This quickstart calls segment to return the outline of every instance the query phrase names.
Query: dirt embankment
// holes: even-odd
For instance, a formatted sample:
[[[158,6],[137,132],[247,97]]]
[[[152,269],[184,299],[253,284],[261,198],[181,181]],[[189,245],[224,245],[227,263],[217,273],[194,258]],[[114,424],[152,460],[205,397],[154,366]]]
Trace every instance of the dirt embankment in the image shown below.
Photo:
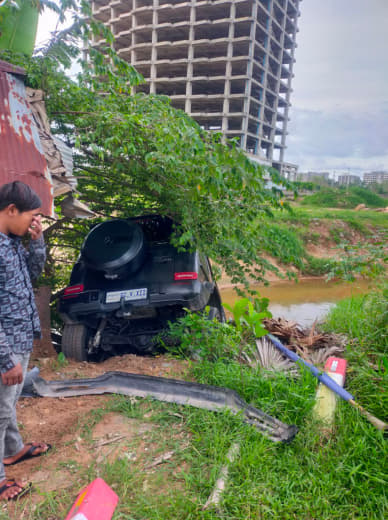
[[[307,253],[316,258],[340,258],[343,250],[339,248],[339,244],[346,242],[353,245],[364,241],[368,241],[368,238],[362,233],[356,230],[346,222],[341,220],[333,220],[313,219],[310,224],[309,231],[305,233],[304,240],[305,246]]]
[[[290,229],[294,230],[302,241],[307,255],[316,258],[340,259],[343,255],[343,249],[339,246],[345,242],[353,245],[365,242],[373,242],[373,237],[377,229],[367,228],[367,236],[362,232],[355,229],[347,222],[339,219],[330,219],[312,218],[308,227],[303,228],[294,223],[290,225]],[[286,266],[273,257],[267,254],[261,254],[264,258],[276,267],[281,275],[286,276],[287,271],[295,273],[300,280],[305,279],[322,278],[322,276],[307,275],[301,272],[295,267],[291,265]],[[218,285],[222,288],[229,288],[233,285],[229,277],[224,272]],[[269,271],[266,274],[266,279],[270,282],[280,281],[282,278],[273,272]]]

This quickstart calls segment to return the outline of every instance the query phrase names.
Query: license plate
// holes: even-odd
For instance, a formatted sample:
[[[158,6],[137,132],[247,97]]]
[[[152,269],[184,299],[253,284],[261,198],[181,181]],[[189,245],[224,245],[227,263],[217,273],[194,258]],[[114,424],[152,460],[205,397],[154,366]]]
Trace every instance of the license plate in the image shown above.
[[[106,303],[115,303],[120,302],[123,296],[125,301],[130,301],[141,300],[147,298],[147,288],[136,289],[123,291],[117,291],[107,292],[106,297]]]

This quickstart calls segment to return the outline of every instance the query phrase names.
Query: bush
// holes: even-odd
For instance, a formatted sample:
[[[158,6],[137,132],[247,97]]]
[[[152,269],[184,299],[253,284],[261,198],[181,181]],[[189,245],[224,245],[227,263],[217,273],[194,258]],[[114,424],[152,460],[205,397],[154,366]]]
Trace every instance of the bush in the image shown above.
[[[177,355],[190,358],[193,357],[212,362],[234,358],[238,353],[241,340],[241,335],[235,327],[226,323],[221,323],[216,320],[209,320],[205,313],[192,313],[188,311],[186,315],[175,322],[169,324],[169,328],[168,337],[162,340],[164,347],[170,352]]]
[[[324,275],[328,273],[333,269],[333,265],[336,263],[334,259],[326,258],[312,257],[314,256],[307,255],[305,263],[301,271],[304,275],[316,276],[320,276]]]

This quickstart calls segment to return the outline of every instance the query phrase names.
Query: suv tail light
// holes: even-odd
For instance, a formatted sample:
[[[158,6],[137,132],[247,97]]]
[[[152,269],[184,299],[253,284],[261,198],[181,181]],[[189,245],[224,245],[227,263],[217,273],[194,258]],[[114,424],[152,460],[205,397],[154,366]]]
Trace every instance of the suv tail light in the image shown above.
[[[175,281],[190,280],[197,280],[198,278],[198,273],[194,272],[177,272],[175,273],[174,274],[174,279]]]
[[[84,285],[82,284],[76,284],[78,285],[70,286],[64,289],[63,297],[68,297],[75,296],[83,292],[84,288]]]

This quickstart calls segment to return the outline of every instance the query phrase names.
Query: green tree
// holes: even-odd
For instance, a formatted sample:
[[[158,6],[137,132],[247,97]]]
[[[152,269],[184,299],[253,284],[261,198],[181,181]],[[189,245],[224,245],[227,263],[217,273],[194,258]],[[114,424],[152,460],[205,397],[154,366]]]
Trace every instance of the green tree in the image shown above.
[[[78,5],[72,0],[61,0],[61,17],[71,15],[73,22],[68,29],[53,34],[49,44],[37,50],[31,60],[20,55],[4,56],[26,67],[28,85],[45,90],[47,111],[52,123],[53,131],[61,135],[74,150],[75,173],[79,181],[79,195],[100,217],[127,217],[154,211],[172,217],[179,225],[173,238],[176,245],[183,247],[191,244],[205,251],[236,282],[243,282],[249,277],[261,281],[268,269],[276,270],[269,262],[260,256],[258,230],[264,215],[270,215],[273,208],[283,208],[282,193],[278,188],[265,189],[264,168],[249,160],[233,141],[223,145],[219,134],[206,132],[192,119],[182,111],[173,109],[167,97],[132,93],[132,87],[143,79],[130,65],[121,60],[114,51],[114,42],[109,30],[93,20],[87,1]],[[48,275],[58,280],[66,262],[71,264],[90,223],[60,218],[46,233],[51,249]],[[80,42],[90,39],[92,34],[99,34],[105,43],[97,49],[91,49],[87,61],[82,57]],[[74,80],[66,72],[75,58],[82,70]],[[267,173],[278,186],[283,181],[275,170]],[[56,246],[67,253],[61,255],[62,265],[52,253]]]

